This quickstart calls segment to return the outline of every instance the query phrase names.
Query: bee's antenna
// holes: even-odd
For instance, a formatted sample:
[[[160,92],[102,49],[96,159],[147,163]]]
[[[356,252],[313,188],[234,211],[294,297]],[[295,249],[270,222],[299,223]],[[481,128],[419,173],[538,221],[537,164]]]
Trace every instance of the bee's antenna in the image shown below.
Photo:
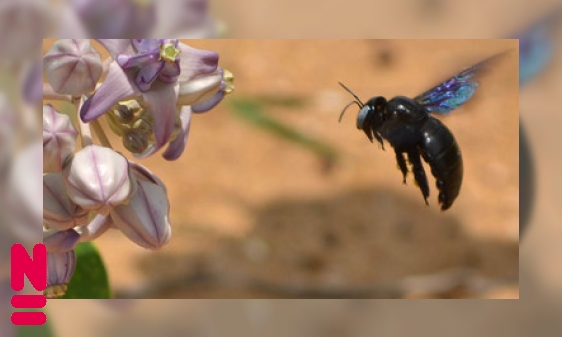
[[[353,93],[350,89],[346,87],[343,83],[339,82],[338,82],[343,88],[353,96],[360,105],[358,105],[362,108],[364,105],[364,103],[359,99],[357,95]]]
[[[363,107],[360,102],[355,101],[351,101],[353,102],[348,103],[343,109],[341,113],[339,119],[339,121],[340,123],[345,112],[352,104],[356,104],[361,108]]]
[[[339,122],[341,122],[341,120],[345,112],[352,104],[356,104],[361,108],[365,107],[364,106],[364,103],[360,100],[358,96],[354,93],[342,83],[340,82],[338,82],[340,85],[341,86],[355,98],[355,100],[347,104],[342,111],[340,115]]]

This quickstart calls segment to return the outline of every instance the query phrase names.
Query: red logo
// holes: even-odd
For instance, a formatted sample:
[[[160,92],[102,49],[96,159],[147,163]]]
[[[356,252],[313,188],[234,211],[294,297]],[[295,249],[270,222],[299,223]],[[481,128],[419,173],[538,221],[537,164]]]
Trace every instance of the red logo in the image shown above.
[[[13,308],[21,309],[28,308],[40,309],[46,305],[46,299],[42,292],[47,287],[47,250],[44,244],[38,242],[33,249],[33,258],[29,256],[24,246],[20,244],[16,244],[11,247],[11,288],[18,293],[24,289],[24,276],[25,274],[35,290],[42,293],[39,295],[16,294],[12,297],[11,302]],[[14,325],[42,325],[46,322],[47,318],[44,312],[39,311],[33,312],[17,312],[12,313],[11,320]]]

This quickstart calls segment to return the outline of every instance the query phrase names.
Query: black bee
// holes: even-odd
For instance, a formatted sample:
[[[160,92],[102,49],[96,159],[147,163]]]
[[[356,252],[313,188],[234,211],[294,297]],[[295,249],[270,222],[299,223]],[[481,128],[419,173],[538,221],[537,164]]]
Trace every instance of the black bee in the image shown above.
[[[457,197],[461,188],[463,175],[463,162],[460,149],[453,135],[448,128],[437,119],[429,114],[434,112],[444,114],[448,113],[457,108],[469,100],[475,92],[478,85],[474,77],[493,61],[506,53],[502,53],[493,56],[463,71],[413,99],[402,96],[395,97],[388,101],[383,96],[376,96],[364,103],[349,89],[344,84],[338,83],[356,99],[345,106],[340,116],[340,121],[347,108],[353,104],[357,104],[360,108],[357,120],[357,128],[363,130],[371,142],[375,139],[384,147],[383,139],[387,140],[394,149],[398,166],[403,175],[403,182],[406,183],[406,177],[408,170],[406,157],[412,168],[415,180],[421,191],[426,204],[429,193],[429,187],[425,171],[422,165],[421,157],[429,164],[439,192],[438,200],[442,210],[449,209]]]

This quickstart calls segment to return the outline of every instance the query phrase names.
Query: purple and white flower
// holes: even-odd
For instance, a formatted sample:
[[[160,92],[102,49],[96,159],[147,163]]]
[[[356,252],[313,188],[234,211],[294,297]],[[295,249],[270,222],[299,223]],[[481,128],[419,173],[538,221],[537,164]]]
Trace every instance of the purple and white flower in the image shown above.
[[[171,140],[180,106],[197,104],[212,98],[221,88],[223,80],[222,72],[218,65],[219,56],[216,52],[194,49],[176,40],[158,39],[150,40],[98,40],[110,53],[114,60],[110,65],[105,81],[84,104],[80,112],[81,119],[87,123],[101,116],[121,101],[135,99],[149,112],[149,118],[142,119],[147,123],[154,139],[142,153],[135,153],[137,157],[144,158],[156,152]]]

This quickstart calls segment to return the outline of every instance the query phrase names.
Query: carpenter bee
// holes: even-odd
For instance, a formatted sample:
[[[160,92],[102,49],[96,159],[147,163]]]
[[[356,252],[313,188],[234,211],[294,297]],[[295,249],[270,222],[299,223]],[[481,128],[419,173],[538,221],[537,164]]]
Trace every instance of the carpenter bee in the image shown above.
[[[433,113],[446,114],[466,103],[474,94],[478,86],[476,77],[494,61],[508,52],[504,52],[488,58],[468,68],[418,96],[413,98],[398,96],[387,101],[385,97],[376,96],[363,103],[356,94],[340,82],[339,84],[356,99],[346,105],[340,114],[340,121],[348,107],[354,104],[358,105],[360,109],[357,119],[357,128],[363,130],[372,143],[374,139],[379,142],[384,150],[383,139],[388,141],[394,149],[398,166],[403,176],[403,183],[406,183],[406,176],[408,172],[407,160],[411,166],[416,183],[420,189],[426,204],[429,196],[429,187],[425,171],[421,161],[421,157],[430,165],[432,175],[436,178],[436,186],[439,191],[438,201],[443,211],[449,209],[457,197],[461,188],[463,175],[463,162],[460,149],[451,131],[440,121],[429,114]]]

